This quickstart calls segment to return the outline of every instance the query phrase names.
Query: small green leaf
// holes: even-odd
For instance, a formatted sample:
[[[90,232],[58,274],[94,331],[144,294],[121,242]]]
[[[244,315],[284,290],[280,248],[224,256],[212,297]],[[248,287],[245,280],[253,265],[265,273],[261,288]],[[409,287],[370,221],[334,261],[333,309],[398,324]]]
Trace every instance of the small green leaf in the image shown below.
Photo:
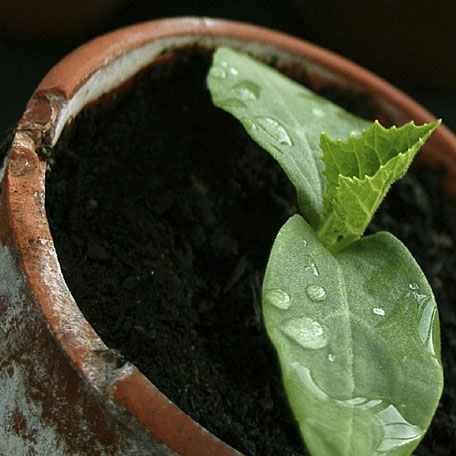
[[[385,129],[376,121],[370,129],[366,130],[358,137],[351,137],[346,141],[339,140],[333,141],[326,134],[322,134],[320,145],[323,151],[322,161],[326,164],[323,172],[327,181],[327,190],[324,196],[324,222],[318,231],[320,239],[327,246],[333,246],[341,237],[345,240],[341,244],[345,246],[360,237],[392,184],[405,174],[418,150],[441,122],[417,126],[412,122],[400,128]]]
[[[312,229],[300,215],[294,215],[281,229],[273,246],[263,285],[263,309],[266,328],[277,351],[290,404],[311,454],[329,456],[409,456],[423,436],[437,407],[443,383],[440,353],[438,314],[432,291],[419,267],[403,244],[389,233],[379,233],[359,240],[335,255],[328,252]]]
[[[311,225],[316,228],[322,224],[323,208],[323,195],[325,191],[325,181],[321,173],[323,167],[319,145],[321,131],[325,132],[331,137],[345,139],[353,132],[358,133],[369,127],[372,123],[354,116],[336,105],[282,75],[277,71],[252,58],[228,48],[218,48],[214,54],[213,63],[207,78],[207,82],[214,104],[235,116],[244,126],[252,138],[278,161],[297,190],[299,208]]]

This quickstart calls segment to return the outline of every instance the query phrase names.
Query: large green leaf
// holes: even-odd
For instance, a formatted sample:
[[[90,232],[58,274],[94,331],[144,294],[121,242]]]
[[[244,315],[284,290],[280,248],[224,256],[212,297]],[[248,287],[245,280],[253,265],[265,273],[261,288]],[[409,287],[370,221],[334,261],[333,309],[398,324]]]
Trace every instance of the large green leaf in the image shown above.
[[[361,236],[393,182],[400,178],[405,174],[417,152],[440,123],[440,121],[415,127],[413,121],[399,128],[384,129],[377,121],[367,130],[357,137],[352,136],[346,141],[339,140],[333,141],[326,134],[322,134],[320,143],[323,153],[322,159],[326,166],[322,172],[327,180],[327,190],[324,196],[324,210],[323,225],[318,229],[319,236],[325,246],[333,246],[341,237],[344,241],[339,243],[339,248],[346,246]]]
[[[403,244],[387,232],[362,238],[334,256],[326,250],[312,228],[298,215],[294,215],[281,229],[273,246],[263,285],[263,309],[266,328],[278,353],[288,398],[311,455],[338,456],[410,455],[429,425],[442,391],[438,314],[431,289],[417,264]]]
[[[325,181],[320,171],[323,167],[319,145],[321,132],[325,132],[333,139],[347,139],[351,133],[360,134],[362,130],[368,128],[372,123],[352,115],[336,105],[282,75],[274,69],[245,55],[228,48],[220,48],[214,53],[213,63],[207,78],[207,82],[214,104],[224,109],[239,119],[253,139],[273,156],[280,164],[297,190],[300,210],[312,226],[316,228],[321,225],[323,212],[323,195],[325,191]]]

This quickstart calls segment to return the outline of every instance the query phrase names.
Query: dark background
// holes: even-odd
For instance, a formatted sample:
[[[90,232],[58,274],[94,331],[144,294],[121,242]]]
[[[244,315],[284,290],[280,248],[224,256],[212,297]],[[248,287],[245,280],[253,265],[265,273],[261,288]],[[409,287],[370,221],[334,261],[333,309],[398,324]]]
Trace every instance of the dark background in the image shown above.
[[[40,81],[51,67],[75,47],[98,35],[122,26],[157,18],[192,15],[225,18],[262,25],[289,33],[333,50],[372,70],[413,97],[446,123],[452,130],[456,131],[456,64],[456,1],[427,1],[413,0],[364,2],[360,1],[258,0],[179,1],[107,0],[0,0],[0,138],[4,136],[7,128],[14,125],[21,116],[27,101]]]

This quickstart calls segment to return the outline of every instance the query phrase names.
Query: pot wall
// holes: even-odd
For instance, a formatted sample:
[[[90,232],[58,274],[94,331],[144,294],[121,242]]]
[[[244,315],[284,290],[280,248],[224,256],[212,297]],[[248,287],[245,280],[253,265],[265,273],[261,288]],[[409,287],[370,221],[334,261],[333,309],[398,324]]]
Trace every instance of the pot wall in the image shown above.
[[[127,28],[99,38],[70,54],[46,76],[32,97],[18,126],[12,147],[0,178],[3,178],[0,208],[0,325],[3,335],[0,346],[0,406],[5,412],[0,418],[0,453],[23,455],[61,454],[66,455],[100,454],[113,455],[239,455],[184,414],[166,398],[132,364],[119,365],[115,353],[108,349],[81,314],[64,281],[50,234],[44,208],[44,181],[48,151],[57,141],[64,126],[86,106],[127,81],[137,72],[152,62],[172,58],[173,48],[196,44],[209,48],[222,44],[241,48],[267,61],[273,59],[293,72],[306,72],[316,86],[331,84],[369,96],[381,116],[400,124],[412,119],[419,123],[432,121],[433,117],[404,95],[370,73],[342,58],[304,42],[282,34],[251,26],[211,20],[190,18],[158,21]],[[446,188],[450,194],[456,193],[456,139],[442,126],[427,144],[421,159],[434,163],[444,163],[450,170]]]
[[[63,281],[44,215],[44,179],[45,163],[29,150],[13,146],[4,180],[0,203],[0,315],[1,340],[0,349],[0,455],[82,455],[95,454],[118,455],[176,455],[162,444],[155,444],[146,430],[134,420],[121,419],[114,403],[109,400],[99,401],[103,392],[101,387],[115,375],[119,378],[135,372],[135,368],[129,364],[118,370],[108,350],[82,317]],[[85,356],[79,358],[81,365],[69,354],[75,351]]]

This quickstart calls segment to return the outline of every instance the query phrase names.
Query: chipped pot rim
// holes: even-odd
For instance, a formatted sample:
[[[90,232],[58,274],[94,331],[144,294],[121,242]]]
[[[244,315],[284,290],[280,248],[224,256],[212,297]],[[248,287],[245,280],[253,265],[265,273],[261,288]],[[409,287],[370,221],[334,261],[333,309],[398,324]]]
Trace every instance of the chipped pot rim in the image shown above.
[[[9,230],[13,232],[22,267],[36,302],[48,323],[49,328],[74,367],[96,394],[135,417],[151,432],[154,439],[165,444],[179,454],[194,455],[241,455],[237,451],[220,441],[182,412],[151,384],[137,368],[128,363],[118,369],[114,363],[111,370],[107,373],[105,355],[109,350],[80,312],[63,278],[46,217],[44,204],[46,163],[42,153],[56,143],[65,125],[87,105],[119,86],[139,71],[176,48],[196,44],[209,48],[221,45],[231,45],[264,59],[272,55],[279,60],[305,65],[311,76],[352,88],[374,97],[383,111],[399,124],[412,120],[421,123],[436,120],[431,114],[403,93],[372,73],[342,57],[307,42],[282,33],[252,25],[208,18],[175,18],[158,20],[127,27],[99,37],[80,47],[66,57],[47,74],[32,96],[18,125],[4,173],[3,192],[2,198],[7,201]],[[447,191],[456,194],[456,137],[442,125],[428,143],[422,158],[431,163],[442,163],[449,169],[452,178],[448,180]]]

